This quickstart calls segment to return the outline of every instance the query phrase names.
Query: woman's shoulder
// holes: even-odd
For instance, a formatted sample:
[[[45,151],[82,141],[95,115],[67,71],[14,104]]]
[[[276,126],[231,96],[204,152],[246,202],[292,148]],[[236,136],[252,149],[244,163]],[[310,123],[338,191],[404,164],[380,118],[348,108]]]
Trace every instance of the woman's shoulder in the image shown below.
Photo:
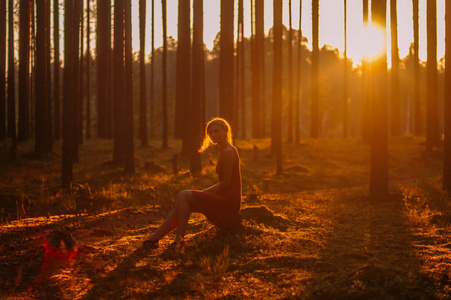
[[[228,157],[235,156],[240,156],[238,155],[238,151],[237,149],[234,145],[230,144],[222,151],[222,155],[225,156],[230,156]]]

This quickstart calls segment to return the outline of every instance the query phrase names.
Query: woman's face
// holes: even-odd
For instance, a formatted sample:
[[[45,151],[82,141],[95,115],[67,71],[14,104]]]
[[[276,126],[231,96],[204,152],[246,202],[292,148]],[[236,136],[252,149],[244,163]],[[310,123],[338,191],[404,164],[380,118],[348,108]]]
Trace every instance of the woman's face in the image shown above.
[[[213,143],[217,144],[219,142],[228,140],[227,139],[227,133],[221,126],[217,125],[211,125],[208,131],[208,135],[209,135]]]

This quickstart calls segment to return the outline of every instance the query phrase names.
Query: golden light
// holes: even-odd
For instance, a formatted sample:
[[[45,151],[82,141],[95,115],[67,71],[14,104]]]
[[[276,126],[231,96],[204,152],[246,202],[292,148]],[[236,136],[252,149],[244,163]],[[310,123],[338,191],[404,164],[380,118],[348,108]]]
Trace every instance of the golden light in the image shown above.
[[[362,30],[361,37],[360,50],[363,58],[369,59],[373,59],[383,54],[385,50],[386,46],[385,35],[383,31],[377,27],[371,25],[366,27]]]

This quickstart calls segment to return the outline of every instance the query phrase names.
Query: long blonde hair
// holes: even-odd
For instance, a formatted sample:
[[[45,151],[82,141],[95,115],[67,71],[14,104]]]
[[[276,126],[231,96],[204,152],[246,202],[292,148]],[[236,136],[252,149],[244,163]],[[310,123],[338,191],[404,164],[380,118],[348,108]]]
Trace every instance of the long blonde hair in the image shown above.
[[[222,118],[217,117],[212,119],[207,123],[205,131],[205,136],[202,145],[198,151],[201,153],[205,151],[211,144],[214,144],[211,139],[208,133],[208,132],[212,125],[216,125],[220,127],[227,132],[227,142],[231,144],[233,144],[232,137],[232,133],[230,124],[224,119]]]

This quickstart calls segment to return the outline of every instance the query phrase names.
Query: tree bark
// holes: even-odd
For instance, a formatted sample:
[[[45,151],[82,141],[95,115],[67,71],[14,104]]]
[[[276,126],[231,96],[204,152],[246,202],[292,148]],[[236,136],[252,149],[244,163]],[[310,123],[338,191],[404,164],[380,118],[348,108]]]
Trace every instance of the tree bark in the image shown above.
[[[114,72],[113,76],[114,80],[114,141],[113,162],[118,165],[122,165],[124,160],[124,147],[123,143],[124,133],[124,99],[125,95],[124,80],[124,0],[114,0],[114,52],[113,56],[114,60]]]
[[[139,26],[140,48],[140,57],[139,55],[140,63],[140,97],[139,120],[139,135],[141,142],[141,146],[148,146],[148,141],[147,118],[147,108],[146,85],[145,58],[145,33],[146,27],[146,0],[139,0]]]
[[[2,0],[0,3],[0,139],[5,139],[7,135],[6,134],[6,79],[5,75],[6,71],[6,25],[6,0]]]
[[[64,31],[65,29],[64,47],[67,51],[64,51],[64,61],[65,61],[63,77],[63,107],[62,130],[63,143],[62,150],[62,168],[61,183],[63,188],[69,189],[73,180],[73,156],[72,152],[73,148],[73,88],[74,84],[73,79],[73,58],[74,54],[72,33],[73,35],[73,16],[74,0],[65,0]]]
[[[221,0],[221,15],[220,44],[219,79],[219,92],[220,112],[220,116],[226,119],[231,125],[233,129],[235,126],[235,119],[233,115],[233,108],[235,104],[234,99],[234,67],[233,63],[234,59],[234,42],[233,38],[234,18],[234,0]]]
[[[383,54],[373,60],[371,64],[371,96],[370,101],[371,121],[370,148],[370,159],[371,163],[370,172],[370,183],[369,188],[370,198],[374,200],[380,200],[388,195],[388,124],[386,92],[387,92],[387,64],[385,50]],[[385,33],[386,23],[386,0],[373,2],[371,7],[372,19],[372,24],[377,24]]]
[[[312,47],[311,80],[311,138],[318,138],[320,134],[320,130],[319,101],[319,47],[318,43],[319,29],[319,0],[312,0]]]
[[[282,0],[274,0],[273,4],[274,24],[273,30],[274,40],[273,49],[274,53],[273,60],[273,89],[272,112],[272,136],[273,152],[276,159],[276,172],[279,176],[283,173],[282,158],[282,105],[281,107],[282,99],[282,90],[283,58],[282,59],[283,52],[283,41],[282,36],[283,32],[282,15]]]
[[[445,21],[445,40],[446,44],[445,53],[445,61],[446,65],[445,70],[445,90],[444,117],[444,156],[443,179],[443,189],[449,193],[451,193],[451,84],[449,84],[451,81],[451,0],[446,0],[446,5],[445,12],[446,10]]]
[[[29,20],[30,22],[29,0],[20,0],[20,21],[19,44],[19,83],[18,81],[19,89],[18,88],[19,96],[19,110],[17,139],[19,142],[26,141],[30,138],[30,123],[29,117],[30,109],[28,92],[29,64],[29,52],[30,48],[29,44],[30,32],[30,27]]]
[[[414,128],[415,136],[421,136],[423,132],[423,120],[421,112],[420,87],[420,77],[419,54],[419,0],[412,0],[413,6],[413,23],[414,41],[413,45],[414,59],[414,98],[415,124]]]
[[[162,0],[162,13],[163,35],[163,49],[162,76],[163,74],[162,87],[163,91],[162,93],[163,97],[162,101],[163,107],[162,106],[163,120],[162,145],[164,149],[168,148],[168,114],[167,91],[168,70],[167,43],[167,0]]]
[[[191,115],[191,123],[190,125],[191,131],[190,164],[190,173],[195,174],[201,172],[202,168],[201,160],[201,156],[198,150],[200,148],[202,135],[202,123],[201,118],[203,91],[203,82],[202,78],[204,74],[203,69],[204,66],[202,62],[203,58],[203,0],[194,0],[193,5],[193,35],[192,58],[192,91],[190,115]]]
[[[54,111],[54,130],[53,137],[56,141],[61,138],[61,110],[60,87],[60,59],[59,36],[59,0],[54,0],[54,17],[53,21],[54,31],[54,44],[53,42],[54,50],[54,87],[53,91]]]
[[[125,7],[124,11],[125,15],[125,78],[124,117],[124,134],[123,138],[124,148],[124,171],[127,173],[135,173],[134,156],[134,139],[133,106],[133,72],[132,49],[132,37],[131,4],[131,0],[125,0]]]
[[[391,29],[391,58],[392,62],[391,75],[391,126],[391,132],[392,136],[398,136],[401,134],[400,111],[399,86],[399,62],[398,39],[398,35],[397,8],[397,0],[390,0],[390,7]]]
[[[437,19],[436,4],[436,0],[427,0],[427,104],[426,108],[427,112],[426,129],[426,150],[429,151],[434,147],[438,145],[440,139],[439,134],[438,92],[437,71],[437,32],[436,23]]]

